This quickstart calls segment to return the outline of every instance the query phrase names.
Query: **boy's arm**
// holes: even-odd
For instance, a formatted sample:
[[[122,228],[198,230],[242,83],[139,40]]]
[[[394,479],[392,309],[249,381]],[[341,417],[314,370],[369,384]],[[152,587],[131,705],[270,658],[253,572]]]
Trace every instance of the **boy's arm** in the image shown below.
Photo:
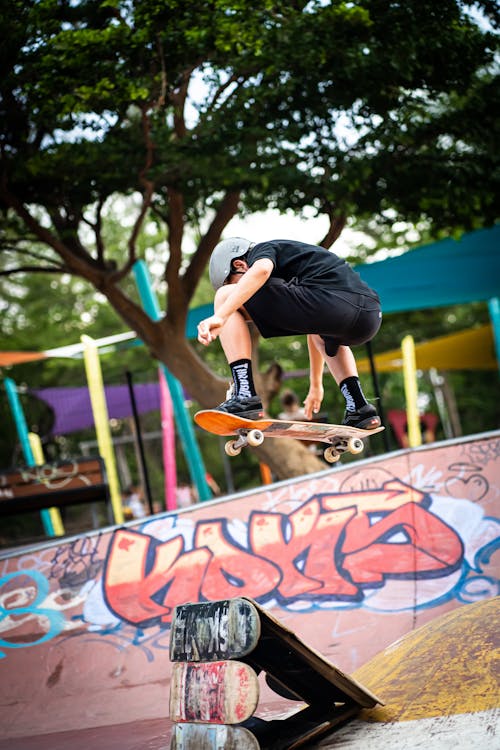
[[[321,352],[316,348],[311,335],[307,335],[307,341],[309,354],[310,370],[310,382],[309,391],[304,402],[304,412],[307,419],[312,419],[314,413],[318,413],[320,409],[323,398],[323,381],[324,361]]]
[[[265,284],[272,272],[274,265],[270,259],[264,258],[257,260],[240,278],[237,283],[230,285],[231,291],[227,298],[217,309],[214,315],[201,321],[198,326],[198,340],[205,345],[216,339],[229,316],[241,308],[248,299]]]
[[[226,321],[229,316],[236,311],[264,285],[272,273],[274,266],[273,262],[267,258],[263,258],[256,261],[241,277],[237,283],[231,285],[232,290],[228,297],[217,310],[216,315]]]

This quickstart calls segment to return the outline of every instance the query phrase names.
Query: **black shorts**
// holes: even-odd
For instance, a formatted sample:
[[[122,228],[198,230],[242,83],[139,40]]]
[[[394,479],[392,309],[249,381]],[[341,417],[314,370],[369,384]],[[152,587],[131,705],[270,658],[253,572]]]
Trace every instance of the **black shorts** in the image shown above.
[[[307,286],[298,284],[295,280],[288,282],[272,278],[246,302],[244,307],[264,338],[304,334],[319,334],[324,341],[326,353],[330,356],[335,356],[340,345],[353,346],[365,343],[372,339],[380,328],[382,316],[379,299],[358,292],[338,291],[318,286]]]

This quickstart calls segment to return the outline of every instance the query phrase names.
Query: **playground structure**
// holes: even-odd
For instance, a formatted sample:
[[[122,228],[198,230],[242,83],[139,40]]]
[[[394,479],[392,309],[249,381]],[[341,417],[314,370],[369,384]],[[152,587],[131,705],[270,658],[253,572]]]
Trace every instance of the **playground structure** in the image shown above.
[[[173,607],[183,602],[250,596],[344,671],[360,680],[384,700],[389,711],[398,707],[388,673],[359,676],[360,668],[398,639],[441,616],[499,597],[500,433],[496,432],[404,450],[244,493],[72,539],[50,541],[41,546],[0,555],[2,616],[0,698],[0,748],[18,749],[96,746],[130,750],[138,746],[166,748],[170,729],[167,714],[170,667],[168,648]],[[491,708],[491,692],[477,708],[465,698],[468,688],[447,681],[454,714],[462,714],[461,732]],[[285,710],[283,700],[264,690],[262,709],[266,715]],[[476,683],[479,658],[468,662],[459,679]],[[430,716],[431,695],[419,715],[419,697],[413,697],[413,722]],[[445,714],[449,705],[442,696],[437,704]],[[406,691],[411,667],[401,661],[400,676],[407,666]],[[487,732],[480,747],[493,748]],[[435,640],[429,639],[429,658],[435,653]],[[443,636],[440,645],[452,646]],[[395,713],[389,722],[400,721]],[[365,724],[363,731],[376,731]]]

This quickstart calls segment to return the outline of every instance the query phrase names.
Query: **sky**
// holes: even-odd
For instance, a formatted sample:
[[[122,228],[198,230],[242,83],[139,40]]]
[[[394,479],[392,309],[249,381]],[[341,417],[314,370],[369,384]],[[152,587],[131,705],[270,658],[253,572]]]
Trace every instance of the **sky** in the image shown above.
[[[224,237],[238,236],[257,242],[273,239],[292,239],[313,244],[318,244],[327,232],[329,224],[328,218],[324,215],[315,217],[311,208],[310,216],[301,217],[290,212],[283,214],[273,210],[258,212],[246,217],[236,217],[231,220],[224,231]],[[345,257],[352,254],[352,248],[356,241],[360,239],[361,235],[345,228],[341,236],[335,243],[333,248],[335,253],[340,256]]]

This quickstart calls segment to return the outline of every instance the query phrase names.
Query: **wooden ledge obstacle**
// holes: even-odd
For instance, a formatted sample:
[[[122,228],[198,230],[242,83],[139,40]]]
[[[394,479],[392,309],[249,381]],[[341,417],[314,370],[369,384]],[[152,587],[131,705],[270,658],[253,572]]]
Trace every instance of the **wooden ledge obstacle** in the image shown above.
[[[363,708],[372,708],[383,701],[356,681],[337,668],[251,599],[241,598],[181,605],[175,608],[170,639],[170,658],[174,663],[170,695],[170,716],[174,723],[170,750],[283,750],[300,747],[331,732],[351,719]],[[258,675],[264,671],[268,685],[281,697],[301,702],[296,712],[283,719],[263,720],[254,715],[258,705]]]

